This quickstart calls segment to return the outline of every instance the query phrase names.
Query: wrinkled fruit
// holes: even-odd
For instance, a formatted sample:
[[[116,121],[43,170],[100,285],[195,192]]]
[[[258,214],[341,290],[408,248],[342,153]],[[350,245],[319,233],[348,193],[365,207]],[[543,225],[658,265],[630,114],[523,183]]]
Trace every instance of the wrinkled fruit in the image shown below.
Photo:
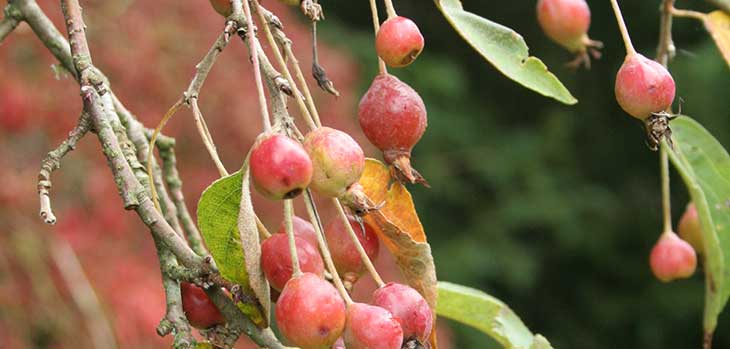
[[[591,20],[591,15],[589,7],[585,0],[539,0],[537,4],[537,16],[539,24],[547,36],[552,40],[572,52],[579,52],[585,50],[586,43],[590,41],[587,35]]]
[[[615,95],[620,106],[630,115],[641,120],[645,120],[654,113],[658,113],[664,111],[670,107],[675,97],[675,83],[670,73],[660,64],[638,53],[628,55],[617,74],[615,86]]]
[[[347,349],[400,349],[403,343],[403,332],[399,323],[390,312],[383,308],[376,306],[360,303],[354,303],[347,308],[347,321],[344,333],[344,339]]]
[[[345,303],[332,285],[314,274],[305,273],[300,276],[292,279],[287,283],[276,304],[276,315],[277,323],[282,334],[293,344],[300,347],[310,349],[329,349],[341,335],[345,326],[346,312]]]
[[[677,279],[687,278],[694,274],[696,267],[696,253],[690,244],[681,239],[672,231],[667,233],[663,233],[651,251],[650,260],[650,266],[655,276],[662,282],[668,282]]]
[[[412,288],[406,285],[391,282],[376,290],[373,295],[372,304],[383,308],[391,312],[401,325],[403,332],[403,336],[406,340],[415,339],[422,343],[426,342],[431,332],[433,325],[433,314],[427,302],[419,292]]]
[[[191,283],[186,282],[182,282],[180,286],[182,302],[182,307],[187,319],[192,326],[199,329],[206,329],[226,322],[218,309],[209,298],[203,289]]]
[[[396,16],[385,21],[380,28],[376,36],[376,52],[389,67],[404,67],[410,65],[418,56],[422,51],[424,47],[424,39],[417,26],[412,20],[400,16]]]
[[[251,177],[256,188],[260,193],[268,198],[276,200],[293,198],[300,194],[310,183],[313,171],[312,163],[307,153],[301,145],[291,138],[278,134],[274,134],[261,139],[255,144],[250,156],[250,163]]]
[[[687,206],[684,213],[679,220],[678,229],[678,233],[681,238],[689,243],[694,248],[696,252],[700,254],[704,253],[704,247],[701,224],[696,207],[691,201]]]
[[[292,275],[293,269],[291,256],[289,248],[289,240],[287,234],[274,234],[263,242],[261,246],[261,258],[262,268],[267,279],[274,289],[281,291]],[[295,243],[297,250],[297,255],[302,272],[312,273],[320,277],[324,277],[324,263],[316,247],[306,240],[295,235]]]
[[[367,138],[384,153],[384,158],[387,163],[393,165],[403,177],[412,183],[424,181],[422,177],[410,166],[410,155],[412,149],[422,136],[427,126],[427,113],[423,101],[416,91],[396,77],[386,73],[376,76],[369,89],[360,101],[358,113],[360,125]]]
[[[351,237],[347,228],[338,216],[325,227],[325,235],[332,258],[338,272],[344,276],[356,279],[364,270],[364,264]],[[371,260],[377,257],[379,249],[379,240],[372,227],[364,221],[365,232],[363,233],[360,223],[351,217],[348,217],[349,223],[367,254]]]
[[[295,235],[308,241],[312,246],[317,247],[318,245],[318,240],[315,229],[311,223],[297,216],[292,216],[292,222],[293,230]],[[286,234],[285,222],[282,222],[279,228],[276,233],[281,234]]]
[[[312,161],[314,170],[311,185],[312,189],[322,195],[330,197],[338,197],[344,195],[348,188],[359,180],[364,169],[365,161],[363,150],[353,138],[344,132],[327,127],[321,127],[307,134],[303,144]]]

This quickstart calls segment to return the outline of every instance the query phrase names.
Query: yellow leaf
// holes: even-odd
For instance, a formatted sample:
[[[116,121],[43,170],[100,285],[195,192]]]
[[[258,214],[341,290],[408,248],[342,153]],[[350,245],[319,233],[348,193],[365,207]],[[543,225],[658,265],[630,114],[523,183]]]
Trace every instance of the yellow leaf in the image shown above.
[[[364,219],[375,228],[376,233],[393,255],[398,265],[409,285],[421,293],[434,311],[434,318],[438,293],[436,274],[430,246],[426,240],[426,235],[417,214],[410,194],[404,186],[397,182],[392,182],[389,170],[384,164],[377,160],[367,158],[365,169],[360,181],[365,193],[374,204],[384,204],[379,210],[371,212]],[[434,330],[430,339],[432,349],[436,349],[436,338]]]
[[[706,28],[711,35],[727,63],[730,65],[730,14],[719,10],[710,13],[704,17],[704,23]]]

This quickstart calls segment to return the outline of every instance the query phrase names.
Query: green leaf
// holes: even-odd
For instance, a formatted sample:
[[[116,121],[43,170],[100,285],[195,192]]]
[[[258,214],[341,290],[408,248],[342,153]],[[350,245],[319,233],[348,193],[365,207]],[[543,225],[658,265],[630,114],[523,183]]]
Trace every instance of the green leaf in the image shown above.
[[[460,0],[435,0],[436,4],[446,18],[461,36],[488,61],[507,77],[528,88],[545,96],[553,98],[565,104],[575,104],[577,101],[555,75],[550,72],[542,61],[535,57],[529,56],[528,48],[521,35],[509,28],[476,15],[464,10]]]
[[[438,282],[438,289],[439,295],[437,309],[437,314],[473,327],[489,335],[505,348],[512,349],[552,349],[550,343],[541,335],[533,335],[516,314],[505,304],[501,301],[481,291],[463,286],[445,282]]]
[[[258,294],[252,288],[249,273],[246,262],[246,256],[238,226],[239,209],[242,195],[242,182],[248,175],[247,166],[245,172],[239,171],[229,176],[218,179],[203,192],[198,204],[198,225],[207,246],[223,278],[241,286],[244,294],[256,296],[260,304],[237,303],[240,309],[259,325],[264,326],[268,317],[261,314],[268,314],[268,293],[266,299],[259,298]],[[257,242],[255,246],[245,246],[249,250],[261,251]],[[260,257],[255,256],[250,258],[259,261]]]
[[[704,326],[706,334],[713,333],[717,323],[717,318],[727,303],[730,293],[730,258],[726,255],[726,251],[730,252],[730,156],[718,141],[701,125],[687,116],[681,116],[671,122],[673,133],[674,150],[668,151],[671,161],[682,177],[696,206],[701,221],[705,254],[705,268],[706,290]]]

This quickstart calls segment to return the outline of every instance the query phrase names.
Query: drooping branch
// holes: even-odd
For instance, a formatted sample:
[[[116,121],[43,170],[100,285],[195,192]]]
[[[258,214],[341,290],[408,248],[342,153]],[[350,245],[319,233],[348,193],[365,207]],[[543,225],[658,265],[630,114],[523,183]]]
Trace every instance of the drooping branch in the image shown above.
[[[40,215],[46,224],[56,224],[56,218],[52,211],[50,197],[50,190],[52,186],[50,178],[52,172],[60,168],[62,158],[71,151],[74,150],[78,141],[83,138],[90,129],[91,125],[88,115],[85,111],[81,116],[77,125],[69,134],[68,138],[61,143],[57,148],[49,152],[45,159],[41,162],[41,167],[38,178],[38,185],[37,185],[40,203]]]

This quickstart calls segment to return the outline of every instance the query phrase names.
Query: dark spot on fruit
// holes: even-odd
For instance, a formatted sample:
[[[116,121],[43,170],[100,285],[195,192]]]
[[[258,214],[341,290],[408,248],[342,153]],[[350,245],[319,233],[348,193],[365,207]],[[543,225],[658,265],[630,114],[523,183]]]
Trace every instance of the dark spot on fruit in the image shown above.
[[[329,334],[330,330],[328,327],[324,326],[320,326],[318,330],[320,335],[323,337],[325,337]]]
[[[289,192],[284,195],[284,199],[291,199],[298,196],[298,195],[302,193],[303,189],[301,188],[297,188]]]

